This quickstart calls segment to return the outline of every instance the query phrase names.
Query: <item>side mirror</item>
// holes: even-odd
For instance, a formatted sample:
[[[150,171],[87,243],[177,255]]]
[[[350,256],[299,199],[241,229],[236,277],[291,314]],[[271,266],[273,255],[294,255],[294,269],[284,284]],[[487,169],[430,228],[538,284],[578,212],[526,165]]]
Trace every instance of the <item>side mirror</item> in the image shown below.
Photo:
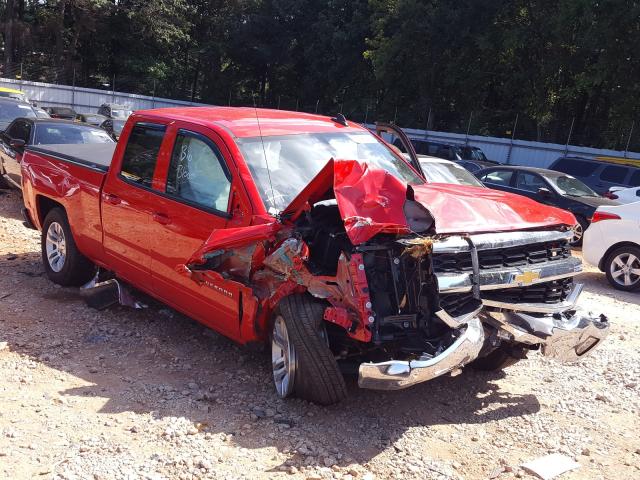
[[[552,197],[552,193],[551,192],[548,188],[542,187],[538,189],[538,195],[542,197],[543,198],[550,198]]]
[[[25,140],[19,139],[11,139],[9,145],[15,150],[19,150],[17,151],[23,150],[26,144]]]

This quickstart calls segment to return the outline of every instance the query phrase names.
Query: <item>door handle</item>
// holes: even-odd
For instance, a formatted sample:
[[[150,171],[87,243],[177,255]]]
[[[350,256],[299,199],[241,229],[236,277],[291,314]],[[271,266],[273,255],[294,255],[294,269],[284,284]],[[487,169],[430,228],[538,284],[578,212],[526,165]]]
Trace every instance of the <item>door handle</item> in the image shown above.
[[[117,196],[112,194],[104,193],[106,194],[103,194],[104,201],[112,205],[118,205],[121,203],[121,199]]]
[[[152,216],[153,220],[163,225],[167,225],[171,223],[171,219],[166,215],[161,213],[155,212],[154,212]]]

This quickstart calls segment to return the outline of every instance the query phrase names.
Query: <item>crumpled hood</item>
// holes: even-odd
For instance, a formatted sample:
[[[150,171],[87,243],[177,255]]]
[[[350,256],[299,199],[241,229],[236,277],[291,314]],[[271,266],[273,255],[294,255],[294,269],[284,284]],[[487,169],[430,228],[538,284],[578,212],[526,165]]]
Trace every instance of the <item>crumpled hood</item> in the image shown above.
[[[572,226],[577,222],[570,212],[544,205],[522,196],[481,187],[434,183],[412,186],[408,186],[386,171],[376,168],[370,168],[367,164],[353,160],[330,160],[327,164],[282,213],[294,221],[301,213],[319,200],[335,197],[349,238],[354,245],[363,243],[380,233],[401,234],[411,233],[404,209],[407,199],[412,199],[428,210],[435,222],[435,232],[439,234],[511,231],[567,225]]]
[[[554,207],[544,205],[524,196],[487,188],[450,184],[432,183],[412,187],[415,194],[415,199],[430,211],[434,218],[437,233],[469,233],[509,231],[564,225],[575,225],[576,219],[570,212]]]

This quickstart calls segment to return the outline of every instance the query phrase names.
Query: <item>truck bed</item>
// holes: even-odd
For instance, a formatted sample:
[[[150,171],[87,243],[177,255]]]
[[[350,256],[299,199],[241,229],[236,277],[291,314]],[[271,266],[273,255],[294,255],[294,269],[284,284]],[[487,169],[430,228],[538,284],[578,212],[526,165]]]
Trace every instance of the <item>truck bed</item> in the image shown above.
[[[45,145],[30,146],[26,149],[36,153],[40,153],[54,158],[103,172],[107,172],[112,160],[117,143],[106,143],[104,144],[67,144]]]

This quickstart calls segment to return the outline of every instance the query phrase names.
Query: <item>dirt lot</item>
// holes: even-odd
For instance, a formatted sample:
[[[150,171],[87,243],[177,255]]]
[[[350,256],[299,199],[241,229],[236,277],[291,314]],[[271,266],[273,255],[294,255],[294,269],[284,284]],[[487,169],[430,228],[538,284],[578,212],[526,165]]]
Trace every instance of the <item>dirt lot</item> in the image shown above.
[[[561,366],[536,356],[499,374],[487,374],[466,370],[458,377],[445,377],[404,391],[387,393],[360,390],[349,380],[350,398],[341,404],[327,409],[296,400],[282,401],[274,394],[265,352],[243,349],[164,306],[153,303],[146,311],[119,307],[100,312],[88,308],[75,289],[58,288],[46,279],[40,263],[39,234],[21,226],[19,194],[0,190],[0,478],[120,479],[199,478],[336,478],[497,479],[530,478],[519,464],[555,451],[574,457],[582,466],[562,479],[640,478],[640,295],[614,292],[593,269],[579,276],[587,284],[582,304],[595,311],[607,313],[612,322],[612,333],[603,348],[577,365]]]

